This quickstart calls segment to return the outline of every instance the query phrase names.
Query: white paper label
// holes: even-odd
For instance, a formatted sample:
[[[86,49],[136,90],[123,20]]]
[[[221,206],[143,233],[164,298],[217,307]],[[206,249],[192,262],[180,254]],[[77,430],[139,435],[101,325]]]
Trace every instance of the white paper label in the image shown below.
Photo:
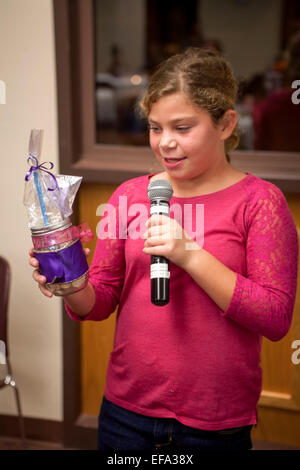
[[[156,263],[151,265],[151,269],[150,274],[151,279],[156,278],[164,278],[169,279],[170,277],[170,272],[168,269],[168,265],[164,263]]]
[[[156,206],[151,206],[150,211],[150,215],[157,213],[169,214],[169,206],[163,205],[154,205]]]

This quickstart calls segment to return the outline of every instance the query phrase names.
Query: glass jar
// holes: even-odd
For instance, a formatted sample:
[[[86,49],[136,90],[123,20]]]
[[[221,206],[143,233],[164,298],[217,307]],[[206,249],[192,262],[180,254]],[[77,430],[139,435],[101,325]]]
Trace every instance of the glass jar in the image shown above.
[[[34,249],[34,255],[39,262],[39,268],[40,274],[45,276],[47,280],[45,287],[56,296],[61,296],[74,293],[82,289],[87,285],[89,277],[89,269],[85,254],[82,247],[81,238],[81,226],[77,227],[72,225],[70,218],[55,226],[51,226],[38,230],[32,230],[32,238]]]

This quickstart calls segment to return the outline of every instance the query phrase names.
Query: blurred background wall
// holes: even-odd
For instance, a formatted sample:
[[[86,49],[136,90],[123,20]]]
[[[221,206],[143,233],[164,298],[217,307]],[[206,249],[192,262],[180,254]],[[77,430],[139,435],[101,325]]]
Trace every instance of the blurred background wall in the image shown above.
[[[12,283],[9,308],[9,337],[12,367],[17,383],[20,387],[23,412],[25,416],[53,420],[62,420],[62,328],[60,302],[58,298],[48,299],[41,295],[31,276],[32,269],[28,264],[28,249],[32,246],[23,203],[24,177],[27,170],[27,153],[30,130],[35,127],[45,129],[41,161],[52,161],[58,173],[58,155],[55,53],[52,0],[0,0],[0,79],[6,83],[6,104],[0,104],[0,146],[1,164],[0,205],[1,213],[0,254],[11,263]],[[17,414],[12,390],[8,387],[0,392],[0,414],[9,415]]]

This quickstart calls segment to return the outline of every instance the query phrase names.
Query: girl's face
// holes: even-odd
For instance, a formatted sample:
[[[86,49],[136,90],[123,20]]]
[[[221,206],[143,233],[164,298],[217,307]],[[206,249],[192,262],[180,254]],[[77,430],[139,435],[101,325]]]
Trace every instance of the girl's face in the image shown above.
[[[212,120],[208,112],[194,105],[182,92],[164,96],[152,105],[148,118],[150,130],[150,144],[158,160],[162,165],[170,176],[179,179],[188,179],[197,177],[226,161],[224,146],[224,141],[231,134],[232,128],[228,131],[228,127],[221,124],[215,125]]]

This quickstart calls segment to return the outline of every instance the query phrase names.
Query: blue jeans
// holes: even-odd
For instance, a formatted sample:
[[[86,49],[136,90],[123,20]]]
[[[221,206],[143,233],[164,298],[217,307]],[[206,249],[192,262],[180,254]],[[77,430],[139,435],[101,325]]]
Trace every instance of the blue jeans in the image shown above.
[[[118,451],[143,451],[182,452],[186,450],[200,451],[205,450],[211,451],[218,450],[248,450],[252,449],[251,432],[252,425],[219,431],[207,431],[201,430],[184,425],[175,419],[167,418],[155,418],[142,415],[135,413],[120,407],[112,403],[103,397],[99,418],[98,439],[98,450],[105,452]]]

